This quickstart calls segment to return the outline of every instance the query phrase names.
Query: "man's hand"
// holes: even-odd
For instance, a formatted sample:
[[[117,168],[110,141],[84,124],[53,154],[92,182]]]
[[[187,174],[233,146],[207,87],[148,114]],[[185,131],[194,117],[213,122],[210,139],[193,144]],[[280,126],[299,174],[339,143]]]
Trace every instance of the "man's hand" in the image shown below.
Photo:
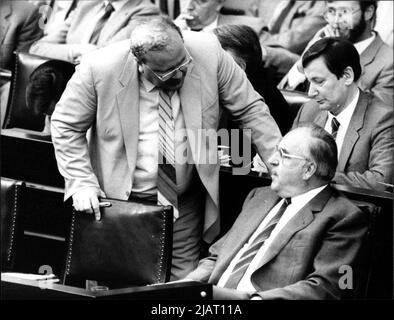
[[[103,191],[96,187],[88,187],[76,192],[72,197],[73,199],[73,205],[76,211],[82,211],[90,214],[95,213],[95,218],[98,222],[101,218],[99,207],[99,202],[98,197],[106,197]]]
[[[239,291],[235,289],[223,288],[215,286],[213,286],[213,299],[216,300],[249,300],[251,296],[251,293],[244,291]]]

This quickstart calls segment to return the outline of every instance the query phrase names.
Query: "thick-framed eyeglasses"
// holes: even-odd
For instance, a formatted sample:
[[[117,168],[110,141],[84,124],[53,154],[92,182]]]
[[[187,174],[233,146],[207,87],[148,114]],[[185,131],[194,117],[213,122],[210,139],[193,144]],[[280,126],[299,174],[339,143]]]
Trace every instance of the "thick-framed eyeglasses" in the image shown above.
[[[337,8],[339,9],[332,8],[328,8],[325,12],[324,17],[328,20],[332,21],[333,20],[338,16],[339,18],[344,17],[350,17],[354,14],[362,10],[360,8],[354,10],[350,8]]]
[[[283,150],[283,148],[282,148],[277,145],[275,148],[275,152],[277,152],[278,153],[281,160],[282,162],[285,159],[295,159],[308,161],[310,160],[304,157],[292,154],[290,154]]]
[[[168,72],[163,74],[159,74],[151,69],[148,65],[144,64],[160,81],[164,82],[170,79],[176,75],[178,71],[182,72],[186,72],[189,64],[191,63],[193,59],[192,58],[189,53],[187,49],[185,48],[186,54],[187,52],[188,57],[187,61],[186,61],[177,67],[172,70]]]

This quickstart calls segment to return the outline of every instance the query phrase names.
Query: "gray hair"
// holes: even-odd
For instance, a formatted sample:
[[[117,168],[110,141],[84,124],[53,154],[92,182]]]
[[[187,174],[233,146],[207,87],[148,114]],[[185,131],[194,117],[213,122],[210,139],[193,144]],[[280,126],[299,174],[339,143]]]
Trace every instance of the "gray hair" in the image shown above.
[[[131,27],[131,50],[133,54],[139,62],[144,62],[145,54],[150,51],[159,51],[167,49],[172,45],[171,41],[171,30],[174,31],[180,35],[181,39],[183,39],[181,31],[167,15],[160,15],[158,16],[153,16],[138,18],[134,21]]]
[[[316,176],[323,180],[328,181],[332,180],[335,174],[338,161],[337,152],[337,146],[335,141],[331,134],[330,134],[325,130],[321,127],[313,123],[302,123],[296,128],[308,128],[310,133],[311,140],[309,144],[309,151],[310,155],[315,162],[317,167],[316,169],[315,176]]]

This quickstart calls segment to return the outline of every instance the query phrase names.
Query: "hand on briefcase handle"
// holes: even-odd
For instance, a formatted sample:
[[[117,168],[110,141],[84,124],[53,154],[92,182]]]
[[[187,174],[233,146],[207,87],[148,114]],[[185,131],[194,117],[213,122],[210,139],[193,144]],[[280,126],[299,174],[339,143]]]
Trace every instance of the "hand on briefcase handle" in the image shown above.
[[[73,211],[66,264],[65,281],[69,278],[81,280],[87,279],[137,285],[162,283],[168,280],[170,271],[172,247],[173,208],[169,206],[146,205],[134,202],[102,198],[101,201],[101,221],[95,220],[92,215],[83,214]]]
[[[86,212],[90,214],[94,213],[97,221],[101,220],[101,216],[99,208],[100,207],[99,202],[99,197],[106,197],[105,193],[99,188],[95,187],[87,187],[78,191],[72,196],[73,200],[73,206],[76,211]]]

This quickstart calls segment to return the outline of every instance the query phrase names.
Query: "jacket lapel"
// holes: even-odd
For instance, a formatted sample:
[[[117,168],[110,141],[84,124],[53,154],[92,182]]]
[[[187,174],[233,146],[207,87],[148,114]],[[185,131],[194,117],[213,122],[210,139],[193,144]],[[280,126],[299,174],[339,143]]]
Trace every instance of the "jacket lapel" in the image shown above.
[[[252,200],[259,205],[252,208],[245,208],[249,212],[246,214],[242,214],[234,224],[220,253],[220,257],[211,278],[219,278],[226,269],[232,260],[242,247],[249,239],[256,230],[265,217],[278,202],[280,199],[271,189],[269,193],[264,193],[262,199],[254,199]]]
[[[328,112],[326,111],[322,111],[320,112],[319,112],[313,122],[323,128],[325,127],[327,120],[328,116]]]
[[[360,90],[360,97],[352,117],[345,135],[338,162],[337,171],[342,172],[344,171],[350,155],[353,149],[355,144],[359,138],[359,134],[358,132],[363,126],[364,119],[365,113],[368,103],[368,96]]]
[[[10,25],[10,23],[8,23],[8,19],[11,15],[12,11],[11,4],[7,2],[6,2],[2,5],[1,6],[0,15],[0,19],[2,28],[4,27],[0,34],[1,38],[0,39],[0,43],[3,43]],[[3,22],[6,21],[7,19],[7,22]]]
[[[303,229],[307,226],[312,222],[314,218],[314,214],[321,211],[330,197],[332,193],[331,187],[327,186],[316,196],[308,203],[289,221],[279,233],[271,244],[268,248],[262,259],[258,265],[256,270],[257,270],[273,259],[289,241],[293,236],[294,234]]]
[[[362,68],[362,73],[364,74],[366,66],[373,62],[378,51],[383,44],[383,40],[380,37],[378,33],[377,32],[374,41],[361,53],[360,57],[360,61]]]
[[[127,158],[128,163],[131,174],[133,176],[136,163],[139,129],[139,84],[137,64],[131,53],[129,53],[123,70],[119,79],[120,89],[116,95],[116,102],[120,117],[120,120]]]

